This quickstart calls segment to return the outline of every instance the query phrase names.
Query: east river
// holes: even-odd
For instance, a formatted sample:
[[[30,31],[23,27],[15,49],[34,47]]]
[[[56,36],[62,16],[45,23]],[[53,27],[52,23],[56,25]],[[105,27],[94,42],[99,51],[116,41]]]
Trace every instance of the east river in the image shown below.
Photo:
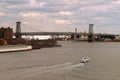
[[[0,56],[0,80],[120,80],[120,43],[104,42],[97,43],[99,42],[90,43],[86,42],[66,41],[62,41],[64,42],[57,42],[63,46],[61,47],[44,48],[36,50],[19,52],[5,53],[1,53]],[[80,62],[81,57],[89,57],[90,59],[90,61],[88,63],[82,64]]]

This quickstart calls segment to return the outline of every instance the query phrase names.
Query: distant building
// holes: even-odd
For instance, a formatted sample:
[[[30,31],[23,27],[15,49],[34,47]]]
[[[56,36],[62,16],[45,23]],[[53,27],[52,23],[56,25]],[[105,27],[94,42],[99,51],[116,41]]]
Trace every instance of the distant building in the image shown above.
[[[5,28],[1,27],[0,30],[0,45],[12,45],[23,44],[27,44],[27,41],[25,39],[21,38],[22,37],[18,35],[18,37],[17,38],[13,38],[14,35],[13,30],[13,29],[9,27],[7,28]]]
[[[13,37],[13,29],[9,27],[7,28],[5,28],[1,27],[0,30],[0,45],[6,45],[8,40],[12,39]]]
[[[88,33],[84,32],[85,33],[81,33],[80,40],[85,41],[89,40],[88,39]]]
[[[12,39],[13,37],[13,29],[9,27],[7,28],[5,28],[1,27],[0,30],[0,38],[3,39],[7,39],[5,40],[9,39]]]
[[[116,35],[115,38],[115,40],[120,40],[120,35]]]

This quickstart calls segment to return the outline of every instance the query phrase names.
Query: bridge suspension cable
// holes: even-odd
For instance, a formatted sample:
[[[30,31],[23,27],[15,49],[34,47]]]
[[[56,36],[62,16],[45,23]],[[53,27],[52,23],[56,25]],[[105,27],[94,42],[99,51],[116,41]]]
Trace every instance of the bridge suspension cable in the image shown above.
[[[95,26],[94,29],[94,33],[106,33],[106,32],[103,27],[99,27]]]
[[[7,25],[0,25],[0,27],[12,27],[16,24],[14,23],[12,24],[5,26]]]
[[[16,23],[11,23],[13,24],[5,25],[0,25],[0,27],[8,28],[9,27],[13,28],[13,31],[14,33],[16,28],[15,27]]]
[[[42,32],[42,31],[36,28],[34,28],[27,24],[23,23],[22,22],[22,26],[26,26],[24,28],[28,28],[30,31],[30,28],[33,32],[33,30],[37,32]],[[23,28],[23,27],[21,28],[22,30]]]
[[[9,25],[11,28],[11,26],[15,26],[17,24],[15,23]]]

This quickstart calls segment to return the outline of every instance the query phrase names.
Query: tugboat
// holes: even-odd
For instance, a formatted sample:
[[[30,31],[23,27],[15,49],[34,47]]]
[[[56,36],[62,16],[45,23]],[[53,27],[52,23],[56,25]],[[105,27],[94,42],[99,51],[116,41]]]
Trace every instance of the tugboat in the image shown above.
[[[85,63],[89,61],[91,59],[89,58],[82,57],[80,61],[80,63]]]

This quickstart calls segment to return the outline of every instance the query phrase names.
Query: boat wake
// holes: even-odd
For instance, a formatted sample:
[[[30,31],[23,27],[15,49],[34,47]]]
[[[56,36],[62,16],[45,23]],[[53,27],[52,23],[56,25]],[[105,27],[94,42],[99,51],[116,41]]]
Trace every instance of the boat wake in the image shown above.
[[[7,75],[5,74],[9,75],[10,80],[16,80],[14,78],[17,76],[21,75],[23,77],[19,77],[19,80],[24,80],[22,79],[27,80],[29,79],[27,78],[31,78],[32,75],[32,77],[42,74],[50,74],[55,75],[57,73],[62,74],[62,73],[70,71],[76,68],[78,68],[85,65],[84,63],[64,63],[66,64],[61,64],[49,65],[41,66],[35,65],[37,66],[30,67],[26,68],[28,67],[24,68],[26,67],[22,68],[14,69],[1,72],[0,74],[4,80],[4,78],[9,78],[5,76]]]
[[[84,65],[84,63],[66,63],[64,64],[60,64],[49,66],[49,65],[43,68],[52,69],[68,69],[80,67]]]

